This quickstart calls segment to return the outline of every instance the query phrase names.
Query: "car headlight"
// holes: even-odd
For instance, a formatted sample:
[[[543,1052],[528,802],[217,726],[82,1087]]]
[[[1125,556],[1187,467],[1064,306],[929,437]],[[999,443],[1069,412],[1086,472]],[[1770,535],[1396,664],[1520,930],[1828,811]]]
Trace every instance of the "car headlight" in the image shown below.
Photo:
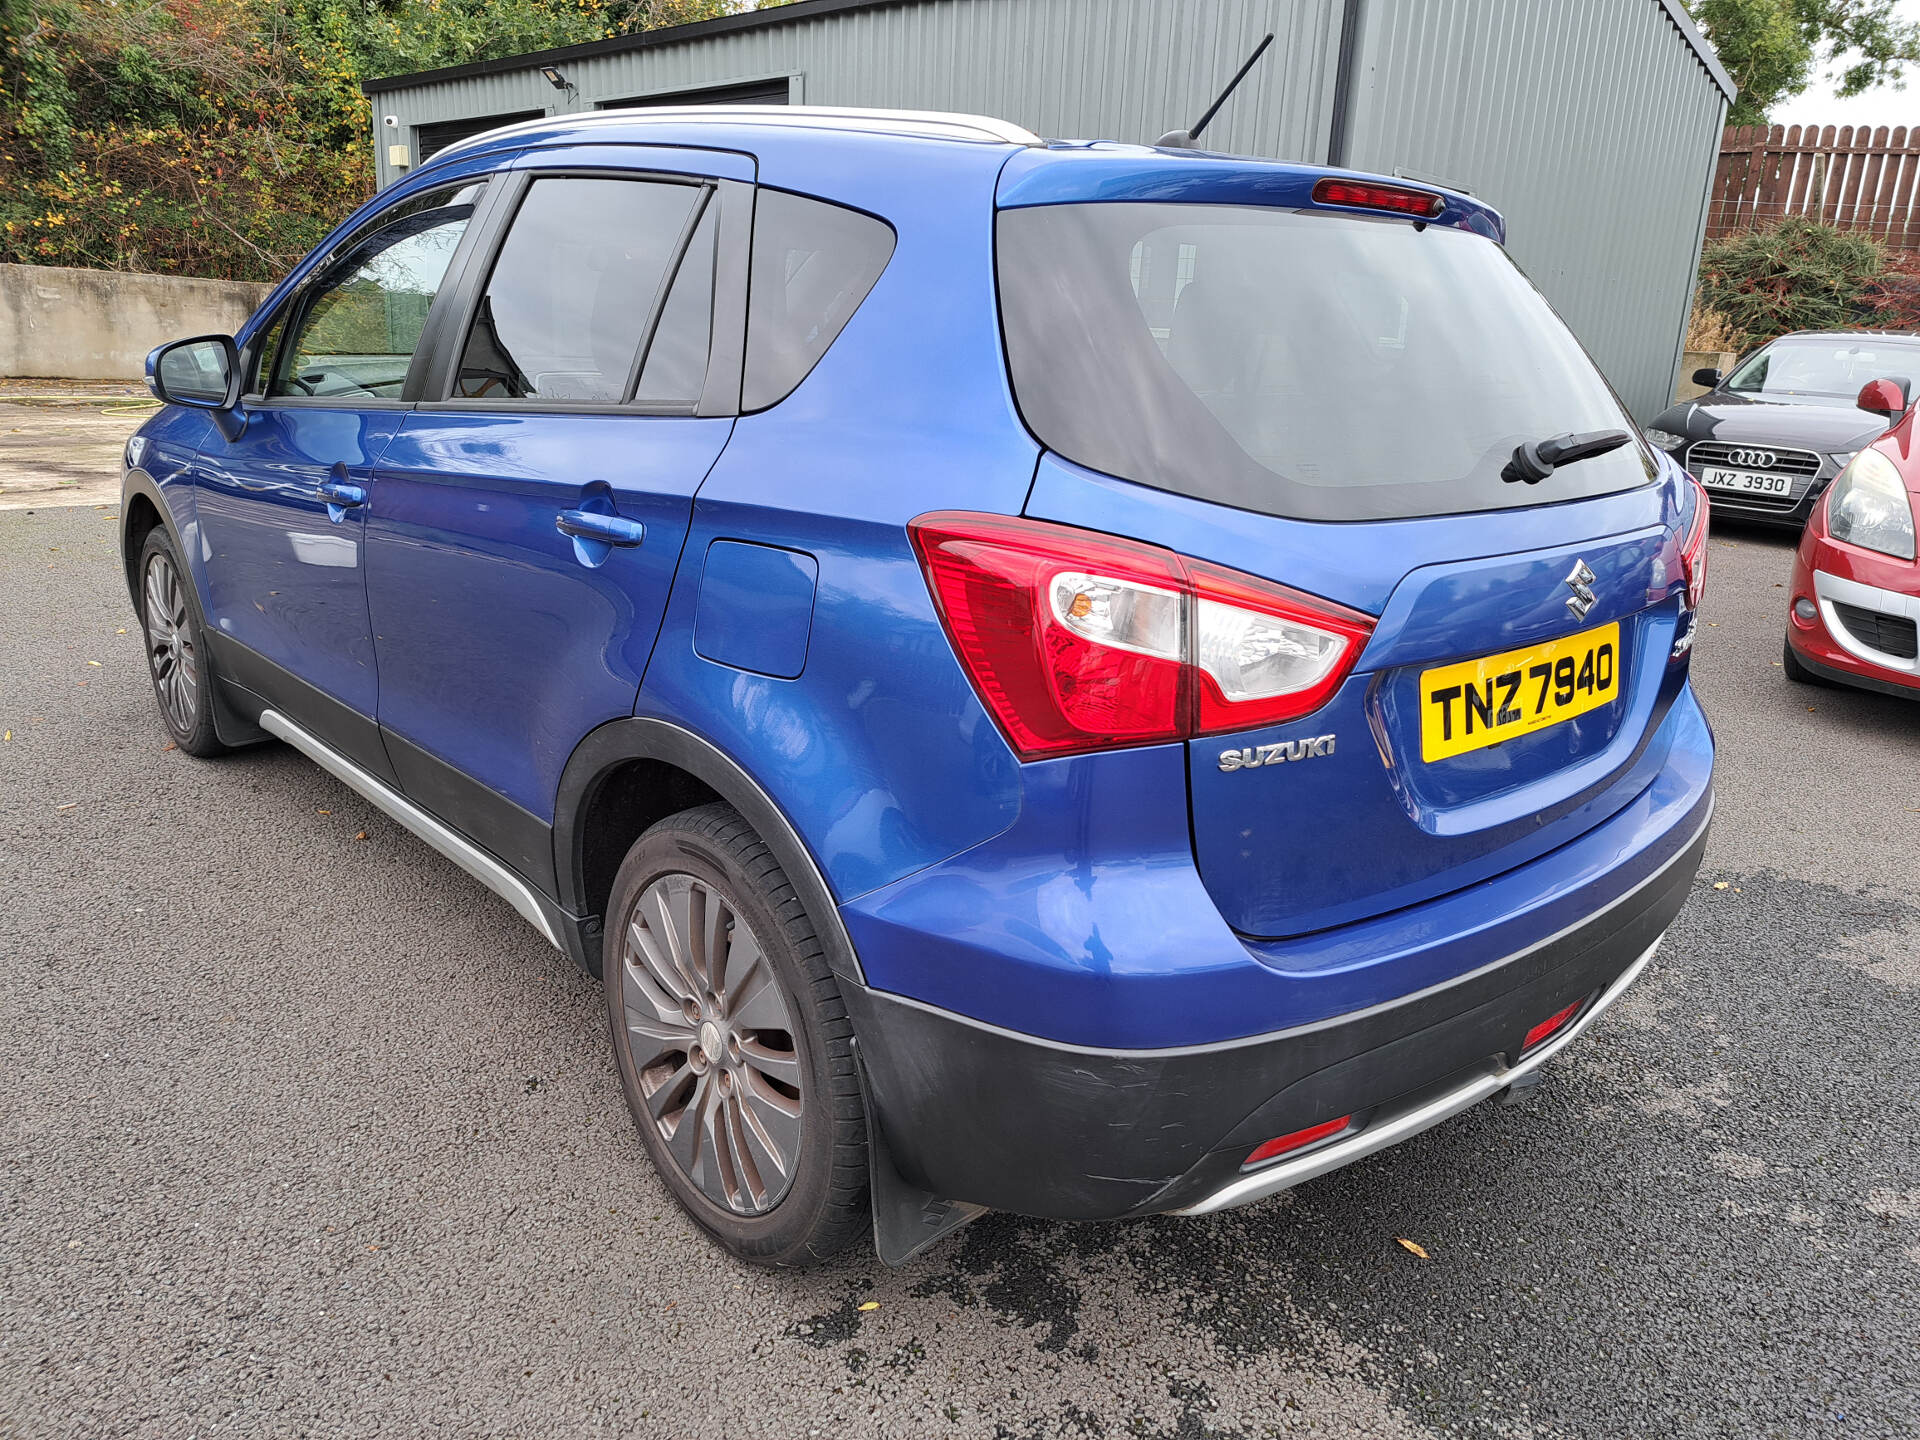
[[[1881,453],[1872,449],[1860,451],[1831,485],[1828,497],[1828,528],[1833,539],[1907,560],[1915,559],[1915,524],[1907,488],[1896,466]]]
[[[1674,452],[1686,444],[1685,436],[1662,430],[1650,428],[1643,431],[1647,440],[1664,451]]]
[[[1843,468],[1852,461],[1858,452],[1837,452],[1830,455],[1831,460],[1838,466]]]

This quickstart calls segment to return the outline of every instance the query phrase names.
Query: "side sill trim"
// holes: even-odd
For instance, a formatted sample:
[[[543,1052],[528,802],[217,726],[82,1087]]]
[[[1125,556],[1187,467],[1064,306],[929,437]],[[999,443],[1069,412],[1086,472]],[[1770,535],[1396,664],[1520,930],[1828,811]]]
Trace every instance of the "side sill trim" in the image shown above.
[[[381,781],[274,710],[266,708],[259,717],[259,726],[304,753],[309,759],[372,802],[386,814],[508,902],[555,948],[565,950],[557,926],[536,892],[508,868]]]
[[[1416,1135],[1481,1102],[1552,1059],[1573,1042],[1639,978],[1662,943],[1658,939],[1613,982],[1575,1022],[1510,1066],[1496,1065],[1483,1074],[1412,1109],[1365,1128],[1347,1140],[1328,1143],[1291,1160],[1241,1176],[1193,1204],[1171,1213],[1198,1217],[1261,1200]]]

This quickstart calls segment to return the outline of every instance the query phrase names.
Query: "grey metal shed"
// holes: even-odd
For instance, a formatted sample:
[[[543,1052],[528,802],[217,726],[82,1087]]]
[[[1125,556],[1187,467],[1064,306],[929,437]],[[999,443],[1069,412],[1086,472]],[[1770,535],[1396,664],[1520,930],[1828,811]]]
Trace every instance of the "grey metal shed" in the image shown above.
[[[1402,175],[1470,191],[1506,214],[1511,251],[1569,321],[1639,419],[1648,420],[1671,400],[1731,80],[1676,0],[800,0],[793,4],[561,49],[368,82],[382,185],[443,146],[499,123],[627,105],[752,102],[949,110],[1003,117],[1044,135],[1148,142],[1195,119],[1265,33],[1277,42],[1202,138],[1209,148]]]

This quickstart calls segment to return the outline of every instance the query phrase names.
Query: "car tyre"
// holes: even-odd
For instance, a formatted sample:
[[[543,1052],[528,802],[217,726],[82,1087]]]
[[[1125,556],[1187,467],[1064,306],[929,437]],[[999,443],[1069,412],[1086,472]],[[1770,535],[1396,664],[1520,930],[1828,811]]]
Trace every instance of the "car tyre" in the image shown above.
[[[148,533],[139,553],[136,591],[150,677],[163,722],[176,747],[192,755],[206,759],[229,751],[215,731],[211,660],[193,582],[164,527],[157,526]]]
[[[614,1053],[626,1099],[641,1140],[681,1207],[723,1247],[746,1262],[795,1269],[825,1260],[870,1229],[865,1115],[845,1005],[809,915],[775,858],[735,809],[713,803],[671,816],[643,833],[619,867],[610,895],[603,967]]]
[[[1806,668],[1798,658],[1789,641],[1783,641],[1782,667],[1788,679],[1795,683],[1812,686],[1823,687],[1829,683],[1825,679]]]

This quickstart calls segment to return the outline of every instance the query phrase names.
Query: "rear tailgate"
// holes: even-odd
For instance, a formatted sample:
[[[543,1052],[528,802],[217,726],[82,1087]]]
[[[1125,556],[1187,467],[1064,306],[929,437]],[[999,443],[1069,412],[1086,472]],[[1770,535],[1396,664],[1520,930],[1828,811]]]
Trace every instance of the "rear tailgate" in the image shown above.
[[[1195,849],[1203,879],[1230,924],[1251,936],[1281,937],[1351,921],[1464,887],[1544,853],[1612,815],[1642,789],[1657,768],[1632,765],[1677,691],[1680,667],[1670,659],[1681,617],[1674,532],[1658,525],[1544,550],[1421,566],[1399,583],[1355,672],[1329,707],[1289,727],[1196,740],[1190,747]],[[1592,607],[1580,620],[1567,607],[1576,566],[1591,574]],[[1300,741],[1334,735],[1305,754]]]
[[[1380,616],[1353,672],[1328,704],[1295,722],[1190,741],[1193,848],[1207,890],[1230,924],[1247,936],[1281,938],[1351,922],[1472,885],[1566,843],[1620,810],[1649,784],[1663,760],[1656,732],[1685,679],[1691,625],[1679,552],[1690,500],[1677,469],[1665,470],[1666,483],[1601,498],[1534,508],[1499,518],[1460,515],[1339,527],[1247,514],[1115,481],[1047,457],[1026,513],[1153,541],[1235,569],[1259,574]],[[1554,705],[1566,672],[1548,676],[1548,707],[1580,710],[1557,722],[1538,713],[1540,680],[1528,655],[1509,697],[1510,664],[1486,665],[1477,683],[1486,710],[1521,709],[1526,724],[1501,728],[1493,743],[1436,755],[1421,722],[1439,711],[1431,693],[1462,683],[1453,666],[1575,641],[1568,707]],[[1594,578],[1581,582],[1594,598],[1583,619],[1568,608],[1577,563]],[[1468,738],[1465,694],[1452,698],[1456,742]],[[1475,554],[1492,536],[1521,547],[1502,555]],[[1599,646],[1611,642],[1614,674],[1601,684]],[[1596,665],[1590,692],[1579,674],[1590,652]],[[1473,740],[1486,738],[1476,709]]]
[[[1024,422],[1047,447],[1025,513],[1151,543],[1293,591],[1288,618],[1257,600],[1195,603],[1189,623],[1200,688],[1188,741],[1193,841],[1200,874],[1226,920],[1246,936],[1281,938],[1344,924],[1471,886],[1567,842],[1624,808],[1658,770],[1660,722],[1684,683],[1690,629],[1680,527],[1697,505],[1692,485],[1649,445],[1570,331],[1494,242],[1500,226],[1466,199],[1402,183],[1243,163],[1114,157],[1013,159],[1002,178],[995,256],[1009,379]],[[1379,618],[1355,657],[1351,610]]]

